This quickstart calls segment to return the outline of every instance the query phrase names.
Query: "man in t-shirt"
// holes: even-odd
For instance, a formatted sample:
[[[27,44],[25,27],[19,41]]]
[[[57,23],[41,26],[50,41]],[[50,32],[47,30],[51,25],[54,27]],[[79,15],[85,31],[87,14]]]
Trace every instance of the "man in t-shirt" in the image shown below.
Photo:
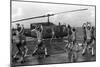
[[[34,51],[32,55],[36,54],[35,53],[43,48],[45,52],[45,55],[47,55],[47,49],[45,45],[43,43],[42,35],[43,27],[41,26],[42,27],[36,26],[34,27],[36,28],[31,31],[34,32],[35,32],[37,36],[37,44]]]
[[[86,51],[86,49],[90,47],[92,43],[92,36],[91,38],[92,34],[91,32],[92,28],[91,30],[91,24],[87,22],[87,25],[85,29],[86,31],[86,40],[84,48],[82,54],[83,54],[83,56]]]
[[[83,56],[84,55],[86,48],[86,43],[87,37],[86,32],[87,24],[85,22],[82,26],[83,32],[83,45],[82,45],[84,48],[82,52]]]
[[[92,52],[92,56],[95,55],[95,51],[94,53],[95,49],[94,51],[95,47],[95,29],[92,25],[91,34],[91,40]]]
[[[87,44],[88,46],[91,42],[91,34],[92,36],[91,32],[91,28],[90,24],[87,24],[86,32],[87,40]]]
[[[72,42],[72,37],[71,39],[72,33],[72,29],[70,25],[68,25],[68,42]]]
[[[77,29],[73,28],[72,33],[72,41],[74,45],[76,41],[76,30]]]
[[[87,42],[86,41],[86,23],[84,23],[82,27],[83,31],[83,43]]]
[[[17,51],[14,57],[15,57],[15,58],[19,56],[20,59],[17,61],[19,62],[23,61],[23,57],[24,58],[26,54],[28,49],[27,50],[26,43],[26,37],[22,34],[24,33],[24,29],[23,25],[19,24],[17,24],[16,35],[16,46],[18,50],[18,53]]]

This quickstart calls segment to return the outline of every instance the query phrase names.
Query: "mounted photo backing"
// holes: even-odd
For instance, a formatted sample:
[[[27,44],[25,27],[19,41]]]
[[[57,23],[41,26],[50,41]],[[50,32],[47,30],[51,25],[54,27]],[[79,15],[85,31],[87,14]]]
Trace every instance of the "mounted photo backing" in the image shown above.
[[[73,4],[66,3],[62,3],[44,2],[32,1],[16,0],[12,0],[11,3],[11,66],[29,66],[38,65],[53,64],[70,63],[87,62],[96,61],[96,14],[96,6],[94,5]]]

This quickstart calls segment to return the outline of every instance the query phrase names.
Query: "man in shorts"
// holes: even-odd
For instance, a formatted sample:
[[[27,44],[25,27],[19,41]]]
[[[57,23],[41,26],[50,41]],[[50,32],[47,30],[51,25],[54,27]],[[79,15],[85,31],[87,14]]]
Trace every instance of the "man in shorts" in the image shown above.
[[[24,29],[23,25],[19,24],[17,24],[16,35],[16,46],[18,50],[15,55],[14,58],[19,57],[17,58],[21,58],[17,61],[20,62],[24,60],[23,58],[25,57],[25,56],[27,52],[26,41],[26,39],[24,35],[23,36],[24,30]]]
[[[82,54],[84,55],[86,51],[87,48],[90,48],[92,41],[92,36],[91,38],[92,34],[91,32],[92,28],[91,30],[91,24],[87,22],[86,31],[86,39],[84,48]]]
[[[86,36],[87,38],[86,33],[86,23],[84,23],[82,27],[83,31],[83,43],[87,42],[86,41]]]
[[[33,55],[38,52],[39,54],[41,50],[40,49],[44,48],[45,54],[46,57],[47,55],[47,49],[45,45],[44,46],[42,37],[43,27],[41,26],[35,26],[35,29],[32,30],[32,32],[35,32],[37,36],[37,44],[34,51],[32,55]]]
[[[92,25],[91,34],[91,40],[92,52],[92,56],[96,55],[95,54],[95,51],[94,53],[95,50],[94,51],[95,48],[95,36],[96,32],[95,34],[95,29]]]

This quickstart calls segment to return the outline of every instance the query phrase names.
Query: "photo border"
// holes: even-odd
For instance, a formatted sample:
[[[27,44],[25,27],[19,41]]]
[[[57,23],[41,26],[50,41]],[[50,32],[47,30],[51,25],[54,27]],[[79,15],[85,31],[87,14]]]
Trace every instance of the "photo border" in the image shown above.
[[[96,28],[96,5],[90,5],[84,4],[80,4],[66,3],[61,3],[53,2],[49,2],[35,1],[28,1],[24,0],[26,1],[22,0],[10,0],[10,66],[14,67],[13,66],[11,59],[12,61],[12,45],[11,41],[12,35],[11,36],[12,31],[11,30],[12,16],[12,1],[19,2],[26,2],[35,3],[39,3],[52,4],[56,4],[65,5],[69,5],[82,6],[90,6],[95,8],[95,30]],[[36,64],[32,65],[34,64],[30,65],[32,64],[28,65],[23,65],[26,66],[30,66],[43,65],[47,65],[60,64],[69,64],[71,63],[70,62],[66,63],[67,62],[63,63],[64,62],[60,63],[56,63],[42,64]],[[92,62],[96,62],[96,58],[94,61],[86,61],[74,62],[70,64],[72,64],[75,63],[79,63]],[[22,65],[17,65],[20,66],[24,66]],[[96,32],[94,33],[96,34]],[[96,37],[96,35],[94,36]],[[96,41],[97,41],[97,40],[96,39]],[[97,47],[97,44],[96,45]],[[97,50],[97,49],[96,48],[96,50]],[[97,57],[97,54],[96,55]]]

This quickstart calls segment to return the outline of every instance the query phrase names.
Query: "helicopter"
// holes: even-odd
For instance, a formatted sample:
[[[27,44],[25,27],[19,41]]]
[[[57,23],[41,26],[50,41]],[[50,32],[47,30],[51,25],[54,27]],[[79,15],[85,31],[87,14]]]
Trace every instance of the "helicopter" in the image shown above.
[[[43,28],[42,37],[43,39],[52,38],[57,38],[61,37],[61,38],[68,35],[68,30],[66,29],[68,29],[66,25],[61,25],[59,21],[59,25],[56,25],[52,23],[54,22],[50,22],[50,17],[56,15],[67,13],[73,12],[82,11],[89,10],[86,8],[84,9],[80,9],[68,11],[61,12],[52,14],[48,14],[34,17],[27,18],[14,21],[11,22],[13,23],[17,23],[17,22],[31,20],[32,19],[43,18],[47,17],[47,22],[33,23],[30,24],[30,29],[29,30],[25,30],[24,33],[26,36],[32,37],[36,37],[36,34],[32,33],[31,30],[34,29],[35,26],[39,26],[39,28],[42,24]]]

